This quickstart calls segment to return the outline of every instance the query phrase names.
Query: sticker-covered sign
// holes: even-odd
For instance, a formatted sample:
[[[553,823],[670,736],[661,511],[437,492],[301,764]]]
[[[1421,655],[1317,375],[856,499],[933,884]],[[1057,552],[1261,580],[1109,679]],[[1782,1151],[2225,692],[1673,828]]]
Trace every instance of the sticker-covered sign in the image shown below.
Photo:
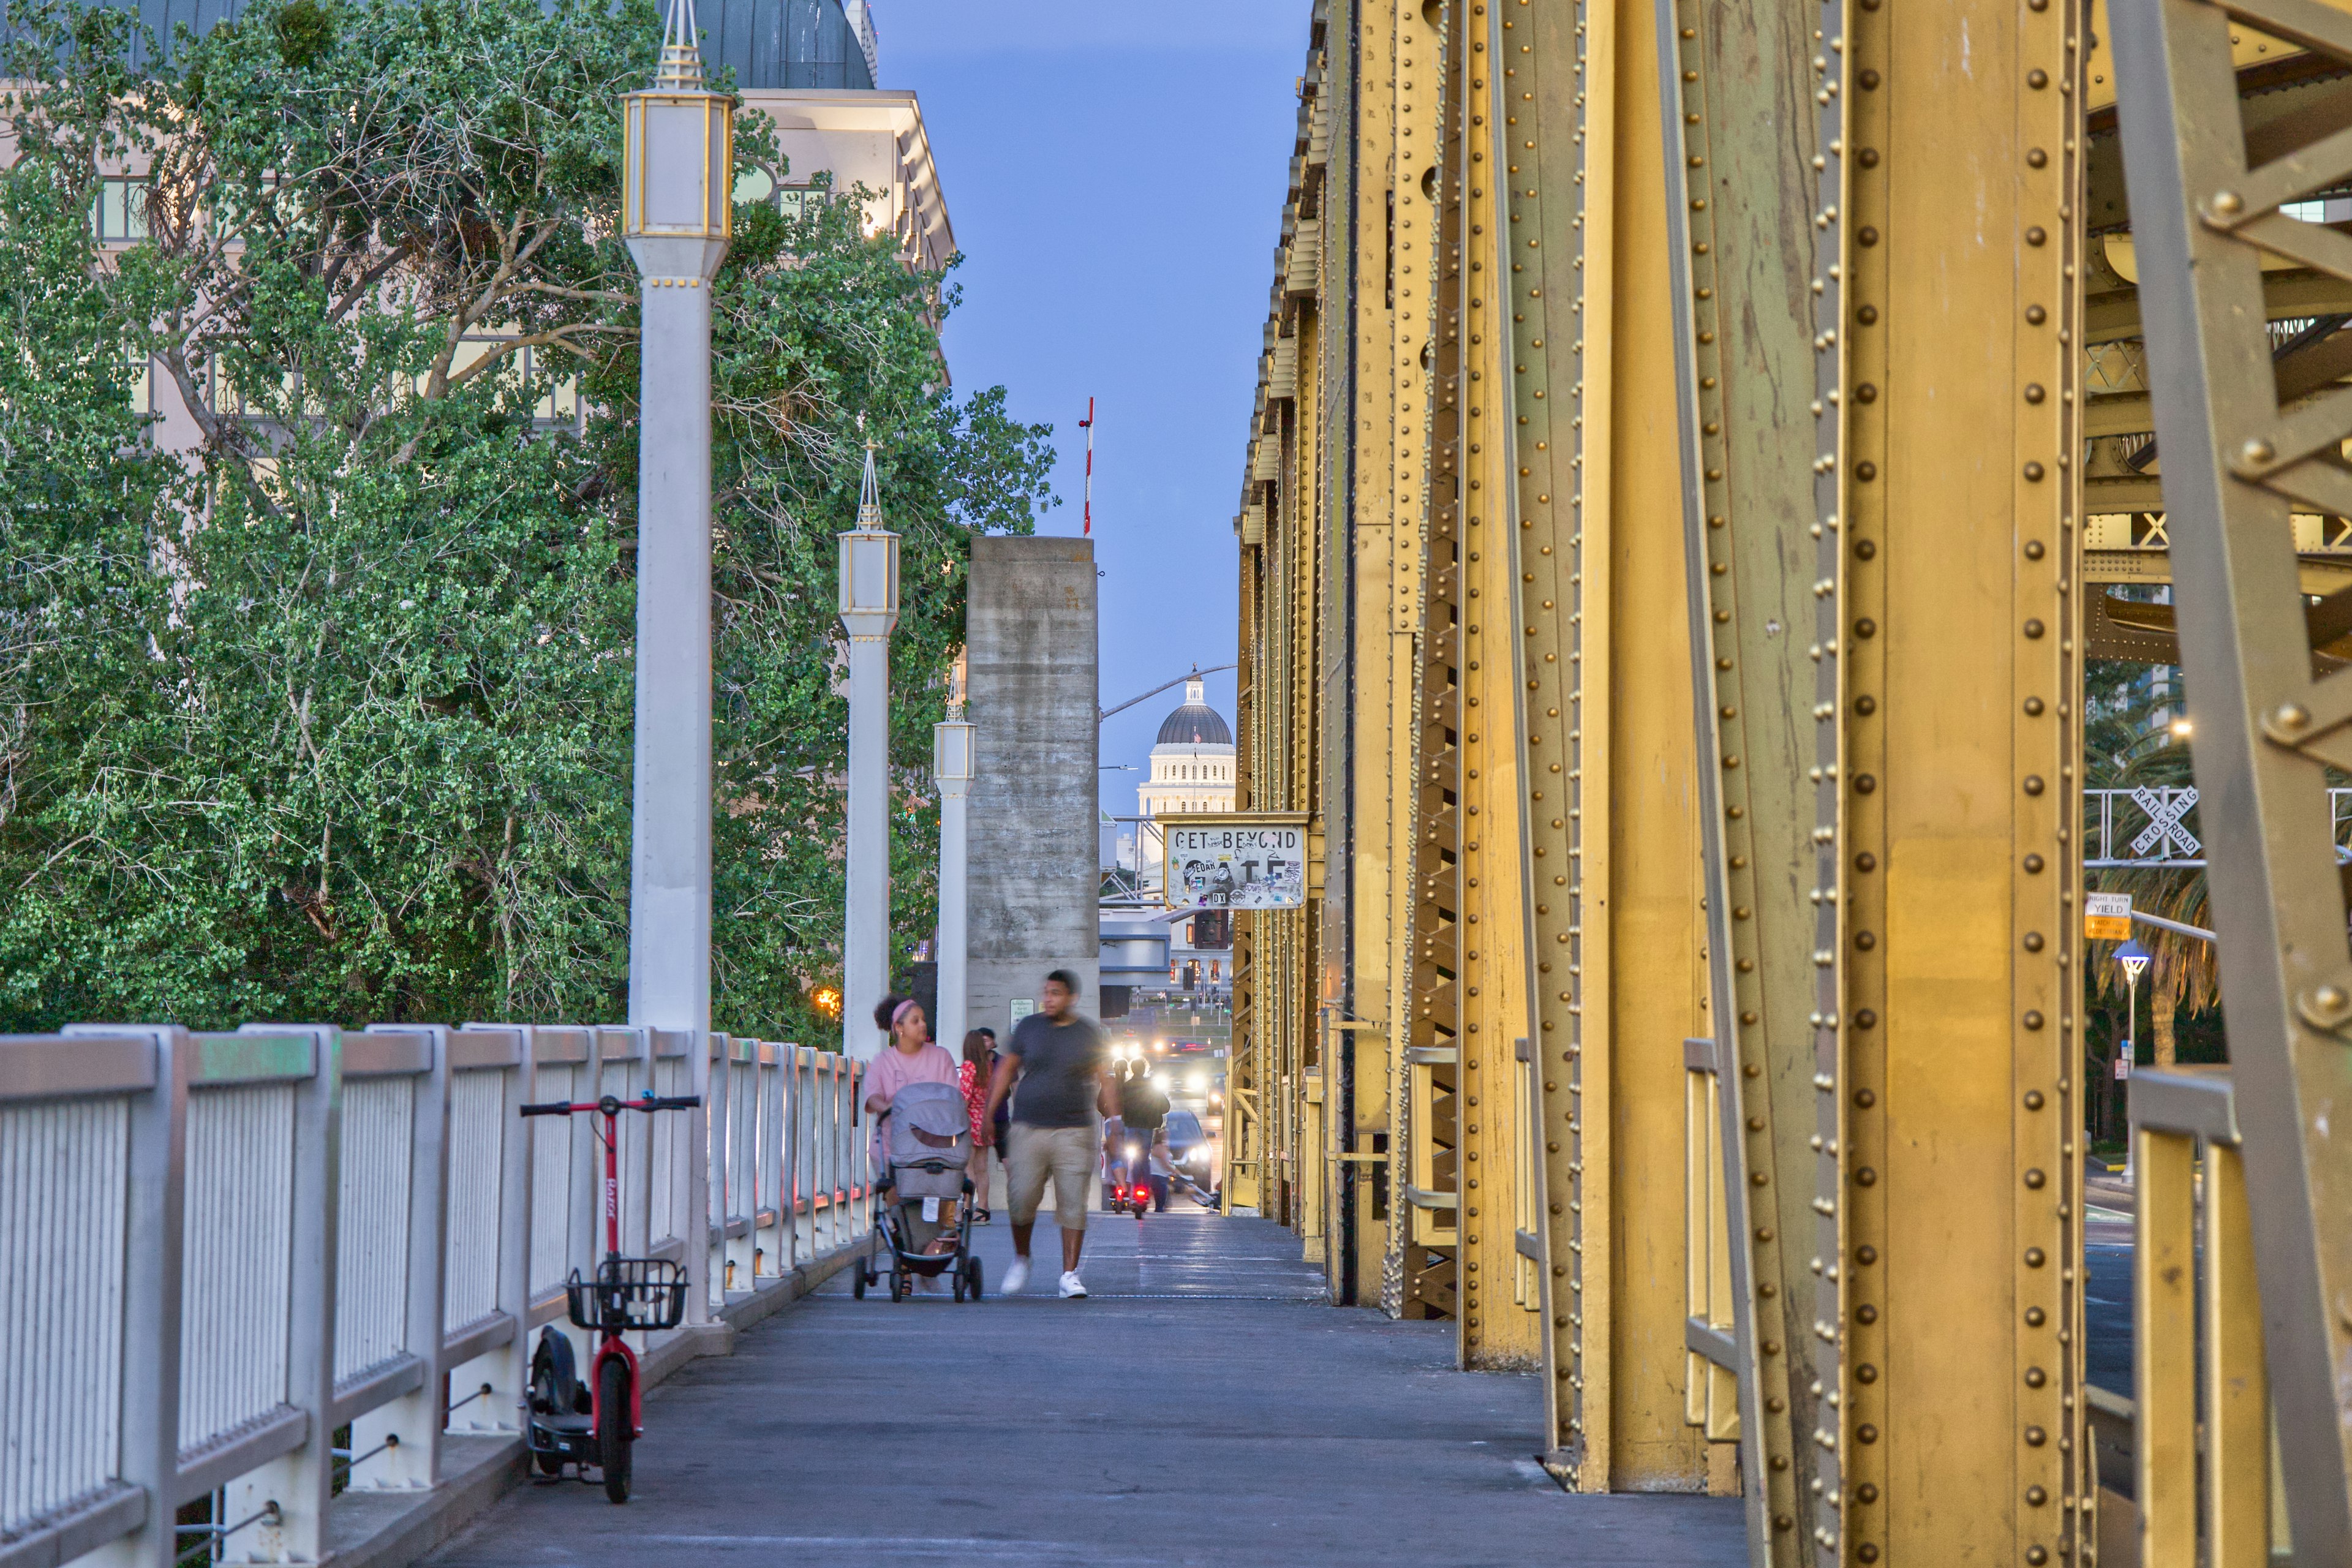
[[[2089,940],[2126,941],[2131,935],[2132,900],[2128,894],[2095,893],[2085,894],[2084,935]]]
[[[1233,910],[1303,909],[1307,899],[1307,832],[1304,820],[1284,820],[1236,815],[1201,818],[1163,818],[1166,906],[1171,909]]]

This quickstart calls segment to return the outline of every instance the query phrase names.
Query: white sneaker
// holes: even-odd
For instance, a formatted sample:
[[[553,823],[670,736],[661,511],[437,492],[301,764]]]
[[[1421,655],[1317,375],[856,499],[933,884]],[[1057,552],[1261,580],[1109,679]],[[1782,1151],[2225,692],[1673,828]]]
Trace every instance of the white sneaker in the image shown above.
[[[1063,1299],[1085,1299],[1087,1292],[1079,1274],[1076,1269],[1066,1271],[1060,1276],[1059,1293]]]
[[[998,1287],[998,1294],[1008,1296],[1020,1294],[1024,1288],[1029,1277],[1031,1266],[1029,1258],[1016,1256]]]

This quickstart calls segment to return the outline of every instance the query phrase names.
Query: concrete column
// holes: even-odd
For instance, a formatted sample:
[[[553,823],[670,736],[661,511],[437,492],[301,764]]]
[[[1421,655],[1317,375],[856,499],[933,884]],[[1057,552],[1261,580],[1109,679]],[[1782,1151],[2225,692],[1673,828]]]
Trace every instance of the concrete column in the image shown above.
[[[1008,1036],[1016,1014],[1034,1007],[1045,973],[1068,968],[1082,984],[1079,1011],[1092,1016],[1099,1007],[1098,717],[1097,573],[1090,539],[990,536],[973,540],[966,618],[970,718],[976,727],[970,818],[967,1027],[986,1026]]]
[[[629,247],[644,278],[632,872],[629,1023],[670,1028],[707,1030],[710,1013],[711,841],[710,280],[726,251],[725,240],[631,238]]]

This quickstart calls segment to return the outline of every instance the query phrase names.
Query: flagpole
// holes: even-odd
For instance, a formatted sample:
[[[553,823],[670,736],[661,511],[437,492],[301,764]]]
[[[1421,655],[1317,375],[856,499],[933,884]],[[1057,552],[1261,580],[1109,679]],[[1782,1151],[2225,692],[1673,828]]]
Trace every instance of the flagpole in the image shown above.
[[[1087,431],[1087,441],[1082,521],[1082,533],[1089,538],[1091,534],[1091,479],[1094,439],[1095,399],[1089,396],[1087,416],[1080,422],[1080,427]]]

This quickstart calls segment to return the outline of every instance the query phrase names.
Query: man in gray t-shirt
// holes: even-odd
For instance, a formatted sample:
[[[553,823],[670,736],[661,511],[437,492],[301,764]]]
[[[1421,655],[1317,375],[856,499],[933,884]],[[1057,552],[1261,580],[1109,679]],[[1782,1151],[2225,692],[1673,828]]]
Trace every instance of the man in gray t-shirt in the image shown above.
[[[1041,991],[1042,1011],[1019,1021],[992,1081],[986,1121],[1010,1092],[1013,1096],[1005,1156],[1009,1175],[1008,1213],[1016,1257],[1000,1287],[1003,1294],[1019,1293],[1030,1272],[1030,1245],[1035,1217],[1048,1178],[1053,1184],[1065,1265],[1058,1291],[1066,1300],[1087,1295],[1078,1271],[1090,1182],[1095,1174],[1102,1139],[1101,1117],[1115,1113],[1118,1102],[1107,1041],[1099,1026],[1074,1012],[1077,983],[1066,971],[1049,974]]]

